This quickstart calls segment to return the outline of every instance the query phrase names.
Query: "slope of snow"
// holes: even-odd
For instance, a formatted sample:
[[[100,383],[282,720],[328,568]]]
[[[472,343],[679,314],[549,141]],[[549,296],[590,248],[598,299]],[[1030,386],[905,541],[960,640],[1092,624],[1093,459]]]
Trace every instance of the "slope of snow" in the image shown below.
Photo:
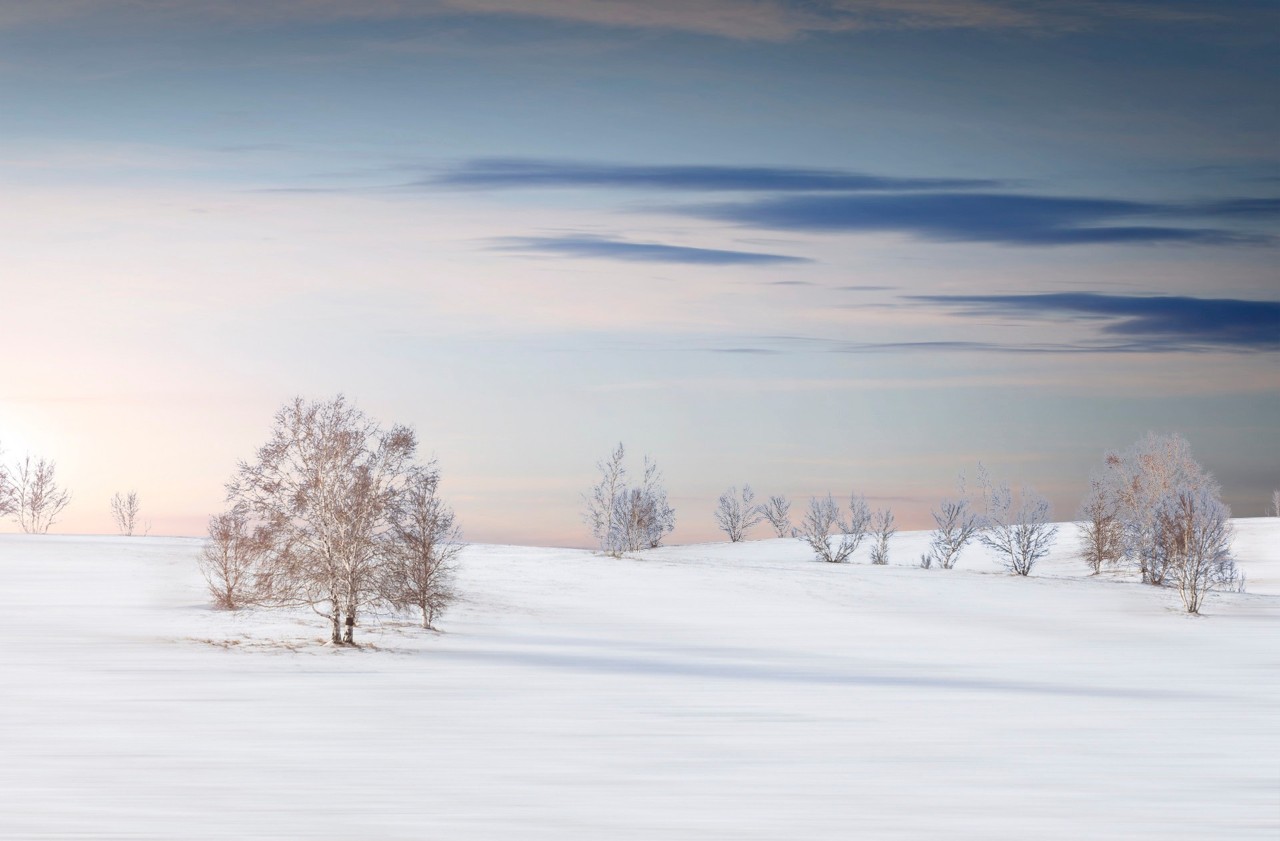
[[[194,563],[197,540],[0,536],[0,602],[5,608],[0,666],[0,838],[573,839],[681,838],[1272,839],[1280,833],[1280,520],[1239,520],[1238,549],[1252,592],[1213,595],[1202,618],[1181,613],[1176,594],[1109,577],[1087,579],[1067,527],[1053,556],[1029,580],[1007,576],[983,551],[970,549],[955,571],[917,569],[926,534],[896,536],[891,567],[870,567],[865,546],[847,566],[819,564],[794,540],[670,547],[615,561],[578,551],[475,545],[463,553],[463,600],[431,635],[388,616],[366,621],[360,651],[322,646],[323,621],[304,613],[210,611]]]

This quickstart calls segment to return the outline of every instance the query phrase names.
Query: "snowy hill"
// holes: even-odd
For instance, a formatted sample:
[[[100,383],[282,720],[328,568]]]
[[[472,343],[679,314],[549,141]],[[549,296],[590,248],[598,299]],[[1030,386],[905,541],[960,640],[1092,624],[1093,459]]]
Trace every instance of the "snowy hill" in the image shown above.
[[[969,548],[955,571],[916,569],[925,534],[895,536],[889,568],[868,566],[865,545],[848,566],[817,564],[794,539],[671,547],[616,561],[579,551],[474,545],[464,552],[460,584],[465,596],[431,635],[391,617],[369,619],[358,651],[323,647],[324,622],[304,613],[211,611],[195,568],[196,540],[0,536],[0,583],[6,644],[0,651],[0,838],[633,839],[674,838],[1272,839],[1280,830],[1280,520],[1238,520],[1237,550],[1250,592],[1213,595],[1200,618],[1182,614],[1176,593],[1109,577],[1086,579],[1071,528],[1064,528],[1054,555],[1029,580],[1006,575],[980,550]]]

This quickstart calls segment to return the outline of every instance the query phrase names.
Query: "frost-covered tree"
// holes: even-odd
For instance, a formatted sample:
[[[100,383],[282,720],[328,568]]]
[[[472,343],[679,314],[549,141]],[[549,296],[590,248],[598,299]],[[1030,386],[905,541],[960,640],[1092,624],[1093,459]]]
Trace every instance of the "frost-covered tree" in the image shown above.
[[[1008,484],[995,485],[986,470],[980,464],[978,474],[984,506],[984,514],[979,538],[982,543],[997,553],[1008,570],[1023,577],[1029,575],[1036,563],[1048,554],[1057,532],[1057,526],[1050,522],[1050,506],[1048,500],[1038,494],[1031,488],[1023,488],[1016,506],[1013,492]]]
[[[1164,496],[1177,489],[1206,490],[1220,496],[1220,485],[1194,460],[1189,443],[1181,435],[1148,433],[1122,453],[1109,452],[1105,458],[1103,471],[1097,477],[1101,484],[1101,493],[1108,506],[1114,506],[1120,529],[1121,554],[1125,561],[1138,569],[1145,583],[1160,585],[1166,583],[1168,571],[1164,565],[1164,555],[1157,551],[1155,540],[1155,519],[1157,506]]]
[[[604,553],[618,558],[625,552],[657,547],[675,527],[675,510],[670,506],[657,464],[646,456],[640,483],[635,487],[628,486],[624,446],[620,443],[608,458],[596,464],[601,478],[584,496],[584,520]]]
[[[131,490],[126,493],[118,492],[113,495],[110,502],[111,513],[116,526],[122,536],[131,536],[140,531],[144,534],[149,530],[149,525],[142,523],[140,519],[140,501],[136,491]]]
[[[216,606],[222,609],[235,610],[257,601],[259,597],[259,577],[267,574],[263,563],[272,547],[270,531],[265,527],[252,525],[244,510],[234,510],[209,518],[208,537],[198,558],[199,566]]]
[[[980,515],[973,507],[965,491],[964,478],[961,474],[958,485],[959,496],[944,499],[931,513],[937,527],[931,536],[929,550],[921,559],[921,566],[926,569],[936,565],[944,569],[953,569],[957,563],[961,552],[974,538],[980,530]]]
[[[1154,519],[1154,547],[1162,567],[1177,587],[1184,606],[1189,613],[1198,613],[1208,592],[1234,586],[1240,577],[1231,555],[1232,529],[1229,510],[1212,489],[1203,487],[1182,487],[1167,493],[1157,504]]]
[[[736,486],[731,487],[720,496],[714,515],[718,528],[725,532],[731,542],[739,542],[745,539],[748,531],[763,520],[764,516],[754,503],[754,492],[749,485],[744,485],[740,494]]]
[[[1274,490],[1271,500],[1271,516],[1280,517],[1280,490]]]
[[[391,535],[391,549],[385,584],[390,601],[399,608],[419,612],[424,629],[435,629],[435,619],[457,598],[454,583],[457,555],[462,550],[461,530],[455,523],[455,514],[439,495],[440,471],[434,461],[425,466],[411,469],[403,491],[396,502]]]
[[[329,621],[333,644],[352,644],[358,618],[364,611],[391,603],[385,588],[387,563],[392,551],[393,518],[408,481],[417,438],[409,427],[398,425],[385,429],[340,396],[320,403],[296,399],[276,413],[269,438],[252,461],[243,462],[227,487],[230,506],[268,531],[270,548],[263,559],[258,598],[269,604],[308,606]]]
[[[790,536],[792,532],[790,517],[791,502],[784,496],[780,495],[772,495],[759,508],[760,514],[767,520],[774,530],[777,537],[781,538]]]
[[[819,560],[831,563],[841,563],[847,560],[857,547],[857,542],[852,538],[850,524],[841,520],[840,506],[829,493],[825,498],[811,498],[810,503],[795,533],[796,537],[809,545]],[[839,538],[833,547],[831,538],[833,534],[838,534]]]
[[[56,462],[44,458],[32,459],[29,455],[15,465],[13,475],[18,523],[24,532],[30,534],[45,534],[69,504],[72,495],[59,485],[56,478]]]
[[[876,565],[887,565],[889,554],[889,540],[897,530],[893,514],[890,509],[877,510],[871,521],[871,532],[874,541],[871,548],[871,564]]]
[[[841,525],[842,531],[850,540],[855,551],[866,537],[870,528],[872,520],[872,512],[864,496],[854,493],[850,495],[849,519]]]

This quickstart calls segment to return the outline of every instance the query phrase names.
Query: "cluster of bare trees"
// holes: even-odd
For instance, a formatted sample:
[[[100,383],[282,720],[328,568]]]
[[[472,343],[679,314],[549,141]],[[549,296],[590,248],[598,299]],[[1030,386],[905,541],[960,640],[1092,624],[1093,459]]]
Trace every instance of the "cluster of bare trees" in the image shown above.
[[[1137,570],[1145,584],[1177,586],[1187,611],[1197,614],[1207,591],[1238,586],[1242,578],[1229,553],[1232,536],[1229,508],[1220,500],[1221,486],[1194,460],[1189,443],[1180,435],[1148,433],[1123,452],[1107,452],[1102,468],[1092,476],[1089,490],[1081,506],[1081,532],[1084,559],[1095,574],[1108,567],[1126,566]]]
[[[658,547],[675,526],[675,511],[668,503],[660,472],[654,462],[646,455],[638,483],[630,485],[625,463],[625,448],[620,442],[608,457],[597,464],[600,479],[584,497],[584,520],[604,553],[620,558],[623,553]]]
[[[71,493],[59,484],[56,477],[56,462],[42,457],[34,459],[29,454],[10,467],[0,464],[0,517],[9,517],[15,520],[25,534],[45,534],[71,502]]]
[[[269,438],[252,461],[243,461],[227,486],[229,510],[210,519],[209,540],[199,562],[215,601],[224,609],[250,605],[308,607],[327,620],[333,644],[352,644],[360,616],[382,609],[419,611],[424,627],[432,628],[435,618],[454,599],[453,576],[462,538],[452,512],[439,495],[440,473],[435,463],[415,464],[416,434],[407,426],[384,427],[339,396],[326,402],[293,401],[276,412]]]

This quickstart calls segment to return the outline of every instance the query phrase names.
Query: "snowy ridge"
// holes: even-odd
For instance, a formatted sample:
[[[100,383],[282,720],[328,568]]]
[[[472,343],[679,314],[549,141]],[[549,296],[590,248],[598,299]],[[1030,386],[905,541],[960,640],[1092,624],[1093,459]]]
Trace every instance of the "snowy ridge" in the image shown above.
[[[586,838],[1274,838],[1280,830],[1280,674],[1280,519],[1237,520],[1237,550],[1250,592],[1214,594],[1201,618],[1182,614],[1176,593],[1108,577],[1088,579],[1070,526],[1062,527],[1055,551],[1029,579],[1006,575],[983,549],[969,548],[955,571],[918,569],[927,532],[895,535],[888,568],[868,566],[865,543],[849,565],[818,564],[796,539],[668,547],[616,560],[579,550],[472,545],[461,558],[461,601],[431,635],[393,617],[370,617],[361,628],[364,649],[346,652],[322,645],[324,622],[305,613],[211,611],[194,563],[196,540],[0,536],[0,591],[5,597],[10,643],[0,650],[0,745],[0,838],[322,838],[327,839]]]

